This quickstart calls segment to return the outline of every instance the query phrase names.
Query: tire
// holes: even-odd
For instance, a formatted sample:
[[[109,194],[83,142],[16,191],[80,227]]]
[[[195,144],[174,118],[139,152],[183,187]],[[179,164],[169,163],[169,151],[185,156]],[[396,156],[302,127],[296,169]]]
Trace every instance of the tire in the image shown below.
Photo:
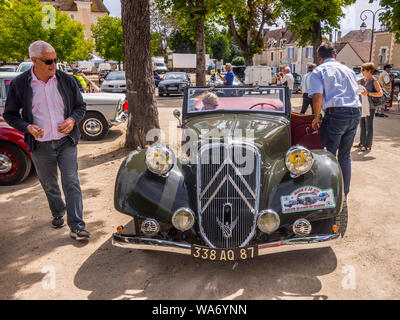
[[[159,95],[158,93],[159,97],[163,97],[164,95],[164,94],[159,92]]]
[[[98,113],[88,111],[85,115],[79,124],[79,128],[81,135],[82,139],[90,141],[95,141],[103,139],[107,134],[109,130],[109,125],[103,115]]]
[[[0,141],[0,185],[12,185],[17,184],[21,182],[27,177],[31,170],[32,163],[29,157],[21,148],[16,145],[12,143]]]

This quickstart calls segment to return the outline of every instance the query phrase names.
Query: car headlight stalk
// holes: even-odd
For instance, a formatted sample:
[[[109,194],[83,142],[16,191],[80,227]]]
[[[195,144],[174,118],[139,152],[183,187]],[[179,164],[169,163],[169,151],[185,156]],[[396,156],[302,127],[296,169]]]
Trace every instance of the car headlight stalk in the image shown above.
[[[298,145],[297,145],[290,148],[287,152],[285,158],[285,165],[292,175],[293,178],[302,175],[306,173],[310,170],[314,163],[314,159],[313,155],[310,150]]]
[[[145,161],[148,169],[152,172],[158,175],[166,175],[172,168],[176,161],[175,156],[173,151],[166,146],[162,144],[157,144],[148,148],[146,152]]]

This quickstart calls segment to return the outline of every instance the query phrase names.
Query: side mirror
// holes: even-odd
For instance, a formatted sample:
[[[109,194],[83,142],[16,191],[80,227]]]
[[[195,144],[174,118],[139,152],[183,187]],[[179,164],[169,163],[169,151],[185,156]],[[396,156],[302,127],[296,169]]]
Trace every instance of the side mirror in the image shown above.
[[[173,112],[174,117],[178,119],[176,120],[178,120],[179,124],[178,128],[181,128],[182,127],[182,123],[180,118],[181,116],[181,114],[179,110],[177,109],[176,108]]]

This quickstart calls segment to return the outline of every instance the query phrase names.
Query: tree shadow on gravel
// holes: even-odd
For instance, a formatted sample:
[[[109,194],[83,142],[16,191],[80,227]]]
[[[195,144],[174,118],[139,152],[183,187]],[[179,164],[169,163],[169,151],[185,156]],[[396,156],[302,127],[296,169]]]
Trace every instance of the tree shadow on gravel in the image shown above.
[[[186,299],[190,300],[203,299],[276,299],[296,298],[311,299],[325,299],[329,297],[316,294],[321,290],[322,284],[318,277],[331,273],[337,268],[337,257],[330,247],[326,248],[277,253],[259,257],[253,260],[238,262],[221,263],[195,260],[189,256],[163,252],[135,250],[116,247],[112,246],[110,239],[88,258],[78,271],[75,277],[74,283],[79,289],[91,291],[88,299],[144,299],[155,300]]]

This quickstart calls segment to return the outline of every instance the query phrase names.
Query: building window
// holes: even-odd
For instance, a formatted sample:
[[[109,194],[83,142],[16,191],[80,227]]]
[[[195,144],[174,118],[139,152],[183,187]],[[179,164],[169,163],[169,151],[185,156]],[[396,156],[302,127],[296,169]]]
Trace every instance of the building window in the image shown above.
[[[274,61],[274,54],[275,53],[271,52],[271,61]]]
[[[295,65],[296,64],[290,64],[290,67],[291,73],[295,73],[296,72]]]
[[[293,59],[294,57],[294,48],[292,47],[293,48],[288,48],[288,59]]]
[[[311,47],[307,47],[306,50],[306,58],[313,58],[313,48]]]
[[[74,19],[74,15],[72,13],[70,16],[73,21]]]

